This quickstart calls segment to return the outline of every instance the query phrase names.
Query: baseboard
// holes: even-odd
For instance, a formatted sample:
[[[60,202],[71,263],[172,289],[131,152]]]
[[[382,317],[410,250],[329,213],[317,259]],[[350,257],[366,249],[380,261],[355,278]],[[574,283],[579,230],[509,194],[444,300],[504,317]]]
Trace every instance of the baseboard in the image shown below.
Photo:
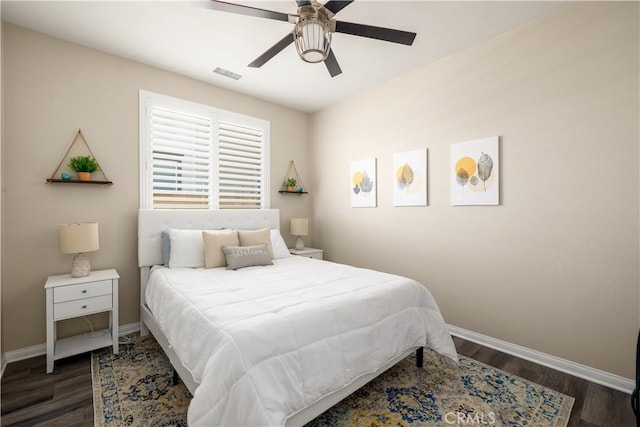
[[[46,354],[46,343],[42,343],[30,347],[9,351],[2,355],[2,369],[0,373],[0,379],[4,373],[7,364],[10,363]],[[140,327],[140,323],[138,322],[119,326],[119,336],[127,335],[128,334],[139,331]]]
[[[451,334],[459,337],[500,351],[580,378],[626,393],[631,394],[635,386],[634,380],[554,356],[471,331],[451,325],[447,325]]]
[[[7,364],[6,356],[3,352],[0,358],[0,377],[1,379],[3,375]]]
[[[130,324],[120,326],[119,329],[119,336],[121,336],[140,331],[140,324],[139,322],[135,322]]]

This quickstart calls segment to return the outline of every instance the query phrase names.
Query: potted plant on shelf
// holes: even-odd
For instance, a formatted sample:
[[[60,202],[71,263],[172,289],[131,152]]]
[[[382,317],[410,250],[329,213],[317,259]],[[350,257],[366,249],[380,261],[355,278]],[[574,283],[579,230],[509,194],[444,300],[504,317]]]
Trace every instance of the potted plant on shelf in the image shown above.
[[[287,178],[285,184],[287,188],[287,191],[291,192],[295,192],[296,186],[297,186],[297,182],[296,179],[292,178]]]
[[[99,167],[97,161],[91,156],[78,156],[70,158],[69,167],[74,170],[77,174],[78,180],[83,181],[89,181],[91,177],[91,173],[98,171]]]

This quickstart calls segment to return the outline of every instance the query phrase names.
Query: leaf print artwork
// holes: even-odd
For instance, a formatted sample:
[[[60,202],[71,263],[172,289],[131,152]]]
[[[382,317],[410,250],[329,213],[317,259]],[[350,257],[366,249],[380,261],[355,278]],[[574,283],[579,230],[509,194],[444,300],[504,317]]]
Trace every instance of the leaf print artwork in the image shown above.
[[[373,182],[369,177],[366,171],[364,171],[363,174],[363,179],[361,185],[361,190],[366,193],[368,193],[372,191],[373,187]]]
[[[451,145],[451,188],[451,201],[453,206],[486,205],[491,205],[495,206],[500,204],[500,169],[499,148],[500,142],[499,137],[495,136],[458,143]]]
[[[395,153],[393,157],[392,168],[389,175],[393,196],[393,206],[427,206],[427,149],[423,148],[404,152]]]
[[[399,168],[396,173],[396,178],[397,184],[400,189],[404,189],[408,187],[413,182],[414,178],[414,174],[413,170],[409,164],[405,163],[404,165]]]
[[[352,181],[354,185],[353,190],[353,192],[357,195],[360,193],[363,179],[364,175],[362,171],[357,171],[353,176]]]
[[[455,167],[456,179],[457,184],[461,186],[464,190],[465,185],[470,181],[470,179],[475,177],[475,173],[477,168],[476,163],[474,159],[468,156],[464,156],[459,159],[456,163]]]
[[[372,191],[373,187],[373,182],[370,178],[366,170],[364,171],[359,171],[354,174],[353,179],[354,186],[353,191],[357,196],[361,192],[367,193]]]
[[[469,175],[468,173],[465,169],[461,168],[457,171],[456,176],[456,180],[458,184],[464,188],[464,187],[467,183],[469,180]]]
[[[368,159],[370,160],[351,161],[351,183],[350,194],[352,207],[375,207],[377,203],[376,190],[376,159]]]
[[[483,152],[482,153],[478,161],[478,177],[483,181],[484,187],[484,191],[486,191],[486,181],[490,178],[493,167],[493,161],[490,156]]]

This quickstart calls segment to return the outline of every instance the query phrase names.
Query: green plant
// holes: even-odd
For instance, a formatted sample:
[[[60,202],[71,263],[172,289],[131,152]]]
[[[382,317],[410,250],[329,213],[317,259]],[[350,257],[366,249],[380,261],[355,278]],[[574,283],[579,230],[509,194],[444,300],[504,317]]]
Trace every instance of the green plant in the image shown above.
[[[286,178],[286,187],[294,187],[298,184],[297,183],[296,179],[292,178],[288,178],[287,180]]]
[[[78,156],[70,158],[69,167],[77,172],[87,172],[91,173],[100,170],[97,162],[94,157],[88,156]]]

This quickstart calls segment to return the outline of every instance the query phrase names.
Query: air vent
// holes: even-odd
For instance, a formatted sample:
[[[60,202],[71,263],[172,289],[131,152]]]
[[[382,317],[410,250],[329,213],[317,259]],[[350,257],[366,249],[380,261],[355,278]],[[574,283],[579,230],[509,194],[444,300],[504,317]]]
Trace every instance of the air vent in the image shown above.
[[[216,68],[213,72],[221,75],[235,80],[239,80],[242,76],[238,74],[228,70],[218,67],[216,67]]]

